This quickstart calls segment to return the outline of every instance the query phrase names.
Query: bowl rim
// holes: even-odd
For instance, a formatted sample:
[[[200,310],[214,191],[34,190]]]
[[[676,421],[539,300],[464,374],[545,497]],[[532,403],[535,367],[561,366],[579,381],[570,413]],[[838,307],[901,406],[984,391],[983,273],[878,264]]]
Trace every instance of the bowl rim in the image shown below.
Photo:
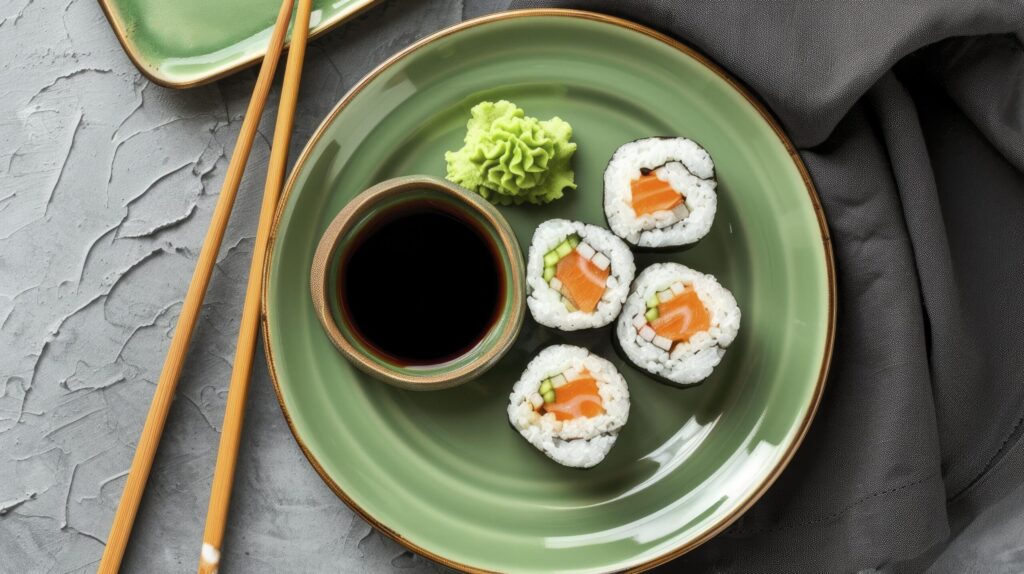
[[[334,346],[356,367],[377,379],[409,390],[442,390],[466,383],[492,367],[513,346],[525,318],[525,266],[516,235],[502,214],[488,202],[476,194],[441,179],[429,176],[413,175],[394,178],[377,183],[354,197],[338,212],[321,236],[310,269],[310,291],[315,312],[321,324]],[[439,193],[463,207],[479,215],[496,236],[494,247],[509,261],[503,274],[507,279],[507,302],[503,303],[499,330],[490,343],[476,345],[462,356],[474,355],[471,360],[453,369],[444,369],[442,364],[418,374],[385,367],[360,350],[342,333],[332,312],[330,283],[332,266],[343,240],[368,211],[382,203],[407,193],[426,189]],[[484,339],[491,338],[490,329]]]
[[[828,226],[818,194],[808,171],[793,143],[769,109],[751,90],[708,57],[683,42],[647,26],[619,17],[592,11],[564,8],[537,8],[498,12],[462,22],[436,32],[413,43],[390,57],[368,73],[343,96],[312,135],[295,163],[279,203],[270,237],[270,245],[274,245],[283,212],[300,172],[319,140],[343,109],[374,79],[396,63],[427,45],[463,30],[503,20],[538,17],[560,17],[598,22],[637,32],[677,50],[696,61],[727,83],[746,100],[771,128],[789,155],[802,179],[819,226],[827,279],[827,327],[821,364],[808,408],[791,442],[779,462],[734,510],[700,535],[647,560],[623,567],[623,572],[643,572],[675,559],[700,546],[726,529],[755,504],[775,482],[789,464],[805,438],[821,402],[833,356],[835,340],[837,301],[835,261]],[[484,574],[492,571],[446,558],[416,544],[376,519],[354,501],[326,471],[300,436],[286,404],[277,374],[270,338],[267,287],[274,254],[271,248],[264,266],[261,310],[265,353],[276,396],[290,430],[304,455],[328,487],[351,509],[380,532],[406,548],[445,566],[463,572]]]

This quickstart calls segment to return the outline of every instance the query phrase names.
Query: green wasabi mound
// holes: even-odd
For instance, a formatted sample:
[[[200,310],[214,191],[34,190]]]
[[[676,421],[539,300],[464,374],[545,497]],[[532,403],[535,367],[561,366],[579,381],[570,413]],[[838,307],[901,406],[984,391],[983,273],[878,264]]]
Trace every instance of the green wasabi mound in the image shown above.
[[[463,147],[457,151],[446,151],[447,179],[479,194],[491,202],[498,205],[545,204],[562,197],[564,188],[575,189],[574,173],[569,163],[578,145],[571,142],[572,128],[568,123],[557,117],[544,121],[526,116],[524,110],[509,101],[502,100],[497,102],[482,102],[472,108]]]

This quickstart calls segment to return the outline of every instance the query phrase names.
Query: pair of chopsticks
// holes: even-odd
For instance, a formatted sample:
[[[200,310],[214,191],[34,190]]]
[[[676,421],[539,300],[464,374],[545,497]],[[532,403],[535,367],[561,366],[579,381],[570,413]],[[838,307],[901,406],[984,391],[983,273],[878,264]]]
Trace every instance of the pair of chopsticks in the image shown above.
[[[119,569],[166,420],[184,361],[245,167],[283,48],[295,0],[283,0],[226,175],[187,293],[135,454],[98,570],[102,574],[115,574]],[[284,78],[257,232],[253,253],[210,499],[199,565],[199,573],[217,572],[229,504],[259,323],[262,269],[265,261],[273,218],[283,183],[307,39],[312,0],[299,0]]]

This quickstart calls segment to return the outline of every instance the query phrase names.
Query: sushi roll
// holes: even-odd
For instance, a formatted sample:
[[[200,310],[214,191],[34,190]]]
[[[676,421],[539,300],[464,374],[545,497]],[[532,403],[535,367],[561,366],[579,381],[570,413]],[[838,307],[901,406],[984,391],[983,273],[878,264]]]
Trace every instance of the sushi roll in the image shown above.
[[[629,394],[625,380],[612,363],[580,347],[565,345],[554,345],[543,350],[530,362],[511,392],[508,413],[510,423],[531,444],[560,465],[587,469],[602,461],[616,442],[619,431],[627,423],[629,408]]]
[[[651,265],[638,275],[634,289],[629,295],[617,325],[616,340],[627,359],[638,367],[667,382],[683,386],[697,383],[708,377],[719,363],[739,331],[741,313],[734,296],[711,275],[700,273],[676,262]]]
[[[609,227],[618,236],[635,247],[656,250],[683,246],[697,242],[707,234],[713,222],[717,207],[716,183],[714,164],[708,152],[696,143],[686,138],[647,138],[624,144],[613,155],[604,173],[604,210]]]
[[[610,324],[619,313],[635,273],[634,257],[626,244],[605,229],[592,225],[554,218],[539,225],[534,234],[528,256],[527,275],[530,292],[527,303],[533,317],[542,325],[568,331],[600,327]]]

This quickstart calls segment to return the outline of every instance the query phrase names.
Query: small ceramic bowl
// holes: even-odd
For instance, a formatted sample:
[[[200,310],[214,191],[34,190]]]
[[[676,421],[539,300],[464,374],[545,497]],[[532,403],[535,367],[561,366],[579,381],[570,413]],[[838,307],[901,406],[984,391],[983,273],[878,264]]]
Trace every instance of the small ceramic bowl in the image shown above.
[[[359,194],[339,212],[320,239],[311,267],[311,293],[316,314],[331,341],[346,358],[363,371],[380,380],[404,388],[415,390],[435,390],[447,388],[472,380],[494,365],[511,347],[521,328],[525,312],[525,268],[518,242],[508,222],[491,204],[477,195],[440,179],[424,176],[409,176],[384,181]],[[344,265],[346,250],[355,244],[356,234],[396,208],[424,202],[442,206],[474,224],[491,244],[501,270],[504,297],[499,299],[497,317],[478,343],[463,354],[438,364],[418,365],[403,365],[367,344],[352,325],[336,295],[338,282],[346,279]]]

